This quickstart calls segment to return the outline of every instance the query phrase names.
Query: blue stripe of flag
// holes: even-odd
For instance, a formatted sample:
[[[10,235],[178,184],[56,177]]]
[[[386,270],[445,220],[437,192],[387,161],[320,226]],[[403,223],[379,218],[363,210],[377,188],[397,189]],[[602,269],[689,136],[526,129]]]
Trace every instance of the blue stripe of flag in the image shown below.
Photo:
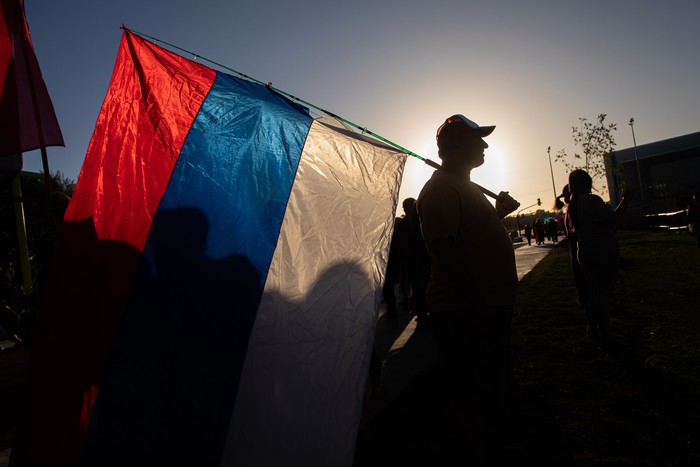
[[[299,160],[312,119],[302,109],[267,88],[220,73],[193,124],[153,223],[131,295],[115,340],[88,429],[81,464],[88,466],[159,465],[218,466],[226,437],[250,333],[275,247]]]

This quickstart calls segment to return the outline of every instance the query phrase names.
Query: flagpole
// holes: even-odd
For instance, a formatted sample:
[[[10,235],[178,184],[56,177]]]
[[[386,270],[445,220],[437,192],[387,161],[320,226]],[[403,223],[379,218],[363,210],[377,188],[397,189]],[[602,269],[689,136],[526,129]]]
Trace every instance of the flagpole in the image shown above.
[[[31,90],[31,96],[35,119],[35,123],[41,152],[43,171],[44,169],[44,209],[49,228],[53,231],[55,226],[55,222],[53,216],[53,209],[51,209],[51,177],[49,169],[47,152],[41,115],[38,99],[36,93],[36,85],[29,61],[24,62],[28,83]],[[25,295],[29,295],[33,291],[31,270],[29,260],[29,251],[27,243],[27,239],[26,226],[24,222],[24,211],[22,205],[22,221],[21,226],[24,231],[22,236],[25,243],[24,248],[20,243],[20,250],[25,288]],[[26,56],[33,56],[33,49],[31,54],[24,52]],[[26,43],[22,42],[19,47],[24,47]],[[19,176],[17,176],[17,183],[19,188]]]
[[[157,38],[126,27],[122,24],[120,29],[126,30],[151,40],[155,42],[159,42],[179,51],[191,55],[196,59],[200,59],[214,65],[233,73],[243,78],[264,86],[275,92],[332,117],[337,119],[342,122],[391,146],[406,154],[422,161],[427,165],[435,169],[442,167],[438,163],[417,154],[379,135],[344,118],[297,97],[285,91],[272,86],[272,83],[265,83],[238,71],[227,66]],[[482,193],[496,200],[498,195],[484,187],[472,182]]]
[[[30,84],[32,103],[34,108],[35,122],[39,141],[42,160],[42,165],[44,173],[44,200],[46,213],[50,228],[53,230],[55,224],[51,207],[51,198],[52,186],[47,153],[44,137],[43,125],[41,119],[41,115],[35,89],[36,89],[31,70],[27,69],[27,78]]]
[[[13,196],[18,200],[14,202],[16,225],[16,231],[19,249],[20,265],[22,271],[23,285],[23,291],[24,295],[30,295],[33,291],[31,268],[29,261],[29,252],[25,218],[21,187],[19,174],[12,180],[12,190]]]
[[[44,172],[44,184],[45,206],[45,211],[44,213],[47,217],[49,223],[49,227],[52,232],[55,230],[56,222],[53,211],[52,204],[52,182],[48,162],[48,157],[46,147],[42,145],[41,150],[42,164]]]

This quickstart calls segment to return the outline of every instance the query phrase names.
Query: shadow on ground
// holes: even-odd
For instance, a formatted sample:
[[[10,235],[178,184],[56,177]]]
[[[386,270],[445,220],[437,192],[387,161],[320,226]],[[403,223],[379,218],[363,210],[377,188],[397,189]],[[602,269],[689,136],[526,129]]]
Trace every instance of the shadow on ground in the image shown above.
[[[354,466],[439,466],[454,465],[454,459],[459,456],[461,446],[459,430],[451,418],[449,408],[434,383],[437,377],[437,364],[422,372],[401,394],[398,398],[361,429],[358,437]],[[543,398],[516,385],[513,392],[513,407],[510,419],[510,436],[506,447],[500,454],[500,466],[564,466],[574,465],[570,449],[559,432],[556,412]]]

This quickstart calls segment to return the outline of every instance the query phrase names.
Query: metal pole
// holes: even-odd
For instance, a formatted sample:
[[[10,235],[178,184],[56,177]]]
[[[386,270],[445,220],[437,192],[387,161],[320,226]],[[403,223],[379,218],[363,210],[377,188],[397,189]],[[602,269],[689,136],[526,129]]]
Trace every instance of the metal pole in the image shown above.
[[[538,203],[536,203],[534,204],[521,209],[517,212],[516,217],[519,216],[521,212],[525,210],[534,206],[538,205]]]
[[[638,157],[636,141],[634,130],[634,118],[630,118],[629,124],[632,130],[633,142],[634,151],[636,164],[638,174],[638,178],[640,190],[641,200],[644,201],[644,192],[640,168]]]
[[[14,203],[15,210],[16,228],[19,249],[20,267],[22,272],[23,282],[23,291],[24,295],[30,295],[33,291],[33,286],[30,261],[29,260],[29,251],[25,218],[23,202],[18,201]],[[12,180],[12,194],[18,199],[22,199],[22,194],[20,180],[20,176],[18,175]]]
[[[584,141],[583,134],[583,122],[587,120],[586,118],[579,118],[580,122],[580,126],[579,135],[582,148],[584,150],[585,162],[585,169],[587,173],[588,171],[588,151]]]
[[[539,203],[535,203],[535,204],[528,206],[525,207],[521,209],[516,213],[516,217],[518,228],[518,234],[520,237],[520,227],[519,218],[521,215],[522,211],[523,211],[534,206],[539,205]]]
[[[552,180],[553,190],[555,201],[557,197],[557,195],[554,179],[552,165],[550,153],[551,147],[550,145],[547,150],[549,162],[551,176]]]

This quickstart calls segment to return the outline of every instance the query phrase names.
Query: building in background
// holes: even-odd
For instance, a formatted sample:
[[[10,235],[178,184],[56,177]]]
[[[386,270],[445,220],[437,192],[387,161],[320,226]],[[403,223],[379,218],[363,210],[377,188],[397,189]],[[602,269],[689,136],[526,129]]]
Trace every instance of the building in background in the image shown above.
[[[634,219],[654,219],[643,223],[649,225],[663,223],[657,218],[675,214],[678,220],[665,223],[680,223],[682,216],[679,212],[685,209],[692,194],[700,189],[700,132],[689,134],[616,151],[608,161],[607,178],[611,205],[615,206],[624,187],[635,189],[636,193],[630,204],[630,217]]]

